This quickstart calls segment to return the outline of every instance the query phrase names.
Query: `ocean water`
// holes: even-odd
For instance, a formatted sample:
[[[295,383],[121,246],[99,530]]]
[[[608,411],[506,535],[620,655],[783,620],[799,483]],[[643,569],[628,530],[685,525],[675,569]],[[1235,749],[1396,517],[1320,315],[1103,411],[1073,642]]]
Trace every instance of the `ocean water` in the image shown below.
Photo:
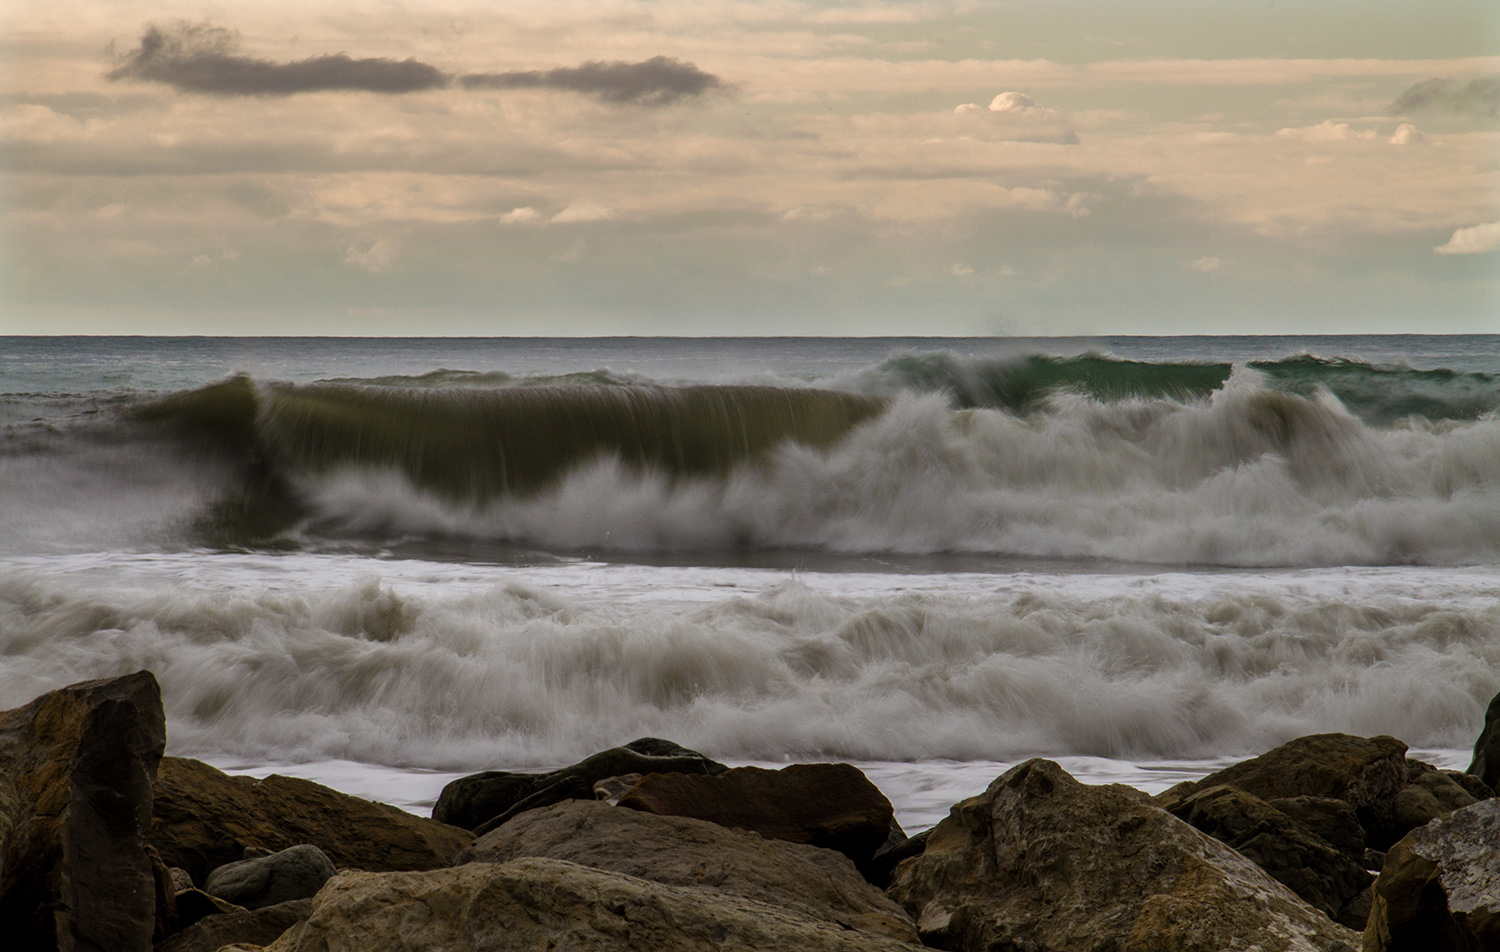
[[[887,792],[907,829],[924,829],[1016,761],[1046,755],[1089,782],[1127,782],[1152,792],[1303,734],[1332,730],[1400,736],[1424,759],[1461,769],[1500,679],[1500,334],[1471,336],[1013,339],[479,339],[0,338],[0,709],[77,680],[151,668],[163,684],[170,751],[256,775],[285,772],[424,813],[446,781],[476,770],[550,768],[643,735],[665,736],[731,763],[856,762]]]

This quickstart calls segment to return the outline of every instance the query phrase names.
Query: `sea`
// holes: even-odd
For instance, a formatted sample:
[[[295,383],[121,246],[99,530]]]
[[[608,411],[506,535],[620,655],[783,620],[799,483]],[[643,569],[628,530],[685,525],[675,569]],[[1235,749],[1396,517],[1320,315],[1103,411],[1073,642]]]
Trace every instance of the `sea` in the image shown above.
[[[483,769],[550,769],[645,735],[668,738],[731,764],[854,762],[886,792],[908,832],[926,828],[1017,762],[1046,756],[1089,783],[1121,782],[1154,792],[1308,733],[1393,734],[1435,765],[1462,769],[1500,681],[1500,335],[1017,338],[458,338],[0,337],[0,709],[76,681],[151,669],[163,687],[170,752],[257,777],[281,772],[426,814],[447,781]]]

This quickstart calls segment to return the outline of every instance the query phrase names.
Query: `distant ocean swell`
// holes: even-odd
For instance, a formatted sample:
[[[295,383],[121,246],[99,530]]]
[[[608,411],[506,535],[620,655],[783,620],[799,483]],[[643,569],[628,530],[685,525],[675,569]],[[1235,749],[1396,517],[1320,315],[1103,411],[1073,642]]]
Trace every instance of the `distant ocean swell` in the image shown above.
[[[929,354],[898,357],[861,371],[784,386],[650,384],[608,373],[532,379],[444,370],[419,377],[293,385],[236,377],[203,389],[164,396],[112,397],[70,429],[10,427],[6,447],[12,484],[46,488],[7,491],[17,525],[48,506],[86,524],[91,507],[112,510],[96,525],[191,537],[212,546],[299,546],[329,539],[477,538],[568,551],[803,549],[848,553],[951,553],[1231,566],[1475,564],[1500,560],[1500,381],[1487,377],[1299,357],[1241,369],[1219,364],[1152,364],[1094,356],[984,361]],[[171,487],[165,501],[139,502],[152,485]],[[68,485],[45,486],[52,471],[66,472]]]
[[[1472,574],[1434,585],[1430,576],[1383,569],[1299,581],[1212,580],[1078,585],[1044,577],[965,589],[860,595],[793,580],[692,601],[599,592],[578,596],[519,583],[360,582],[292,588],[198,586],[187,580],[146,590],[110,589],[15,573],[0,583],[0,696],[23,697],[76,679],[150,668],[162,679],[174,749],[283,762],[332,758],[454,770],[483,763],[560,763],[630,736],[661,734],[729,758],[834,757],[865,760],[1010,759],[1037,753],[1143,758],[1213,756],[1257,750],[1309,732],[1392,733],[1419,747],[1467,746],[1500,671],[1500,605],[1492,578]]]

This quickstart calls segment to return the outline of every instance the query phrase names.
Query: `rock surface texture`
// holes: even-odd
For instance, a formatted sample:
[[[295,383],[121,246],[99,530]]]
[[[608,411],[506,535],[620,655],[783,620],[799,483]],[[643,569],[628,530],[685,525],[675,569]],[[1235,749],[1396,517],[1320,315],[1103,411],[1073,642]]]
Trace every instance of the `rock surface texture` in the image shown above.
[[[286,930],[309,916],[312,908],[312,899],[301,899],[263,907],[255,910],[239,910],[206,917],[172,936],[157,947],[156,952],[217,952],[221,947],[234,943],[261,945],[272,943]]]
[[[596,801],[573,801],[526,813],[485,836],[460,853],[454,865],[472,862],[502,863],[525,857],[543,857],[626,874],[664,885],[690,887],[761,902],[839,927],[917,945],[916,929],[905,912],[879,890],[865,882],[848,858],[830,850],[773,840],[692,818],[646,814]]]
[[[84,682],[48,693],[21,708],[0,712],[0,934],[7,949],[118,952],[149,952],[157,922],[157,884],[145,836],[150,821],[152,781],[164,748],[165,730],[159,685],[148,671],[127,676]]]
[[[358,949],[362,952],[533,952],[543,950],[609,952],[911,952],[911,945],[865,933],[848,931],[775,906],[696,888],[671,886],[554,859],[524,858],[502,864],[472,863],[450,869],[415,873],[340,873],[314,898],[312,915],[266,948],[272,952],[321,952]]]
[[[276,851],[307,842],[321,848],[338,867],[379,871],[428,869],[447,866],[457,852],[473,840],[470,832],[407,813],[397,808],[347,795],[309,781],[274,775],[261,780],[243,776],[231,776],[198,761],[165,756],[154,785],[155,800],[150,839],[168,865],[184,868],[201,885],[211,870],[241,858],[247,846]]]
[[[311,898],[336,871],[333,861],[322,850],[312,844],[301,844],[266,856],[242,860],[219,867],[207,876],[204,891],[221,899],[251,910],[294,900]]]
[[[1466,772],[1477,777],[1493,790],[1500,785],[1500,693],[1497,693],[1488,704],[1484,719],[1484,725],[1474,747],[1472,761]]]
[[[838,850],[859,865],[867,862],[889,837],[894,811],[888,800],[861,771],[849,764],[797,764],[778,770],[749,767],[734,768],[713,776],[676,774],[648,775],[618,799],[618,806],[661,815],[693,817],[729,827],[757,832],[766,837]]]
[[[554,771],[542,773],[487,771],[454,780],[444,787],[433,810],[433,819],[473,831],[513,811],[524,801],[531,800],[534,807],[546,806],[564,799],[592,799],[594,783],[624,774],[671,773],[712,774],[723,772],[727,767],[697,752],[662,739],[648,737],[595,754],[576,764]]]
[[[930,834],[923,854],[897,867],[889,893],[916,918],[924,944],[947,950],[1052,952],[1152,952],[1158,950],[1264,949],[1353,952],[1359,935],[1330,921],[1239,854],[1158,808],[1146,795],[1126,786],[1084,786],[1050,761],[1033,760],[1017,766],[993,782],[983,795],[961,802]]]
[[[1500,819],[1500,800],[1488,799],[1456,811],[1408,834],[1388,852],[1384,869],[1376,882],[1373,907],[1365,935],[1365,952],[1460,952],[1500,949]]]

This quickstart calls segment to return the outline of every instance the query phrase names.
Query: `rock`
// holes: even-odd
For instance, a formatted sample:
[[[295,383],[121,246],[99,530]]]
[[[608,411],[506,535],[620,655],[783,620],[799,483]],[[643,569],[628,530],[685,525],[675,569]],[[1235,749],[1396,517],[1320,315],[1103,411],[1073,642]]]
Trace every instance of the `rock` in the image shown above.
[[[159,685],[150,671],[81,683],[47,693],[20,708],[0,712],[0,931],[9,950],[100,950],[149,952],[158,922],[157,877],[145,837],[151,814],[152,781],[164,748],[165,730]]]
[[[176,893],[174,898],[178,914],[177,931],[182,930],[203,919],[218,915],[246,911],[243,907],[211,895],[197,888],[189,888]]]
[[[1394,797],[1390,823],[1376,839],[1393,842],[1416,828],[1424,826],[1432,820],[1479,801],[1453,779],[1434,768],[1421,773]]]
[[[311,898],[336,871],[334,864],[322,850],[312,844],[301,844],[264,856],[246,859],[218,867],[209,874],[203,890],[207,893],[250,910],[299,899]]]
[[[473,830],[510,811],[523,801],[561,782],[578,778],[590,789],[597,782],[611,777],[634,773],[669,773],[716,774],[729,768],[696,752],[659,738],[641,738],[626,745],[600,752],[572,766],[545,773],[487,771],[454,780],[444,787],[432,811],[435,820]],[[546,806],[562,797],[537,804]]]
[[[183,929],[158,946],[155,952],[213,952],[230,943],[244,943],[259,946],[272,943],[286,930],[309,916],[312,908],[312,899],[299,899],[251,910],[237,910],[205,918]]]
[[[1342,800],[1320,797],[1297,796],[1271,799],[1265,802],[1300,824],[1306,829],[1352,859],[1362,864],[1367,851],[1365,844],[1365,833],[1352,806]]]
[[[891,875],[896,865],[908,858],[918,855],[925,849],[926,837],[930,831],[925,831],[909,838],[893,818],[891,825],[891,831],[885,843],[880,846],[870,860],[858,867],[868,882],[883,889],[889,886]]]
[[[1278,798],[1304,796],[1343,800],[1352,806],[1367,835],[1367,846],[1383,849],[1390,843],[1370,838],[1389,826],[1395,796],[1408,782],[1405,761],[1406,744],[1386,735],[1368,738],[1344,734],[1323,734],[1301,737],[1254,758],[1221,770],[1199,781],[1179,784],[1157,797],[1158,804],[1170,810],[1178,802],[1197,791],[1226,783],[1267,801]]]
[[[1444,769],[1439,772],[1451,779],[1460,786],[1477,802],[1495,797],[1495,791],[1478,777],[1461,771]]]
[[[639,782],[642,778],[643,774],[628,774],[622,776],[607,778],[597,782],[593,786],[594,798],[612,805],[617,805],[620,797]]]
[[[1373,878],[1361,865],[1262,800],[1232,786],[1222,785],[1196,792],[1171,811],[1177,817],[1239,852],[1304,900],[1333,919],[1338,919],[1345,906],[1370,886]]]
[[[178,867],[170,867],[169,871],[174,893],[195,888],[191,875],[185,870]]]
[[[647,776],[620,798],[618,806],[663,815],[687,816],[758,833],[766,837],[834,849],[845,854],[858,865],[867,862],[888,837],[894,813],[889,801],[857,768],[847,764],[795,764],[779,770],[750,767],[733,768],[717,775],[656,774]]]
[[[1349,902],[1335,919],[1339,924],[1358,932],[1362,932],[1366,927],[1373,904],[1374,888],[1373,883]]]
[[[917,945],[916,931],[908,916],[879,890],[865,882],[848,858],[829,850],[775,840],[686,817],[654,815],[580,799],[529,812],[480,839],[459,854],[454,865],[472,862],[502,863],[525,857],[545,857],[625,874],[669,886],[693,887],[765,903],[832,925]]]
[[[1500,948],[1500,850],[1500,800],[1489,799],[1458,810],[1408,834],[1388,851],[1384,868],[1374,885],[1374,901],[1364,939],[1365,952],[1466,952]]]
[[[320,847],[338,867],[377,870],[419,870],[446,866],[473,837],[467,831],[409,814],[397,808],[346,795],[310,781],[274,775],[261,780],[243,776],[231,776],[198,761],[165,756],[157,776],[150,840],[168,864],[186,869],[196,883],[203,883],[209,871],[241,858],[247,846],[276,852],[306,842]]]
[[[594,783],[584,776],[567,775],[531,794],[504,812],[474,828],[475,837],[482,836],[523,813],[567,800],[594,800]]]
[[[341,872],[314,898],[312,915],[266,948],[266,952],[322,952],[329,949],[357,949],[361,952],[533,952],[544,949],[601,952],[741,952],[776,950],[809,952],[910,952],[913,946],[867,933],[849,931],[801,916],[794,911],[704,889],[667,885],[558,860],[529,857],[502,864],[472,863],[450,869],[416,873]]]
[[[1483,728],[1474,745],[1472,761],[1466,772],[1478,778],[1488,787],[1493,790],[1500,785],[1500,693],[1497,693],[1490,702],[1485,713]]]
[[[1003,774],[981,795],[959,803],[929,834],[924,853],[897,866],[888,893],[916,917],[924,943],[949,950],[1026,950],[1030,952],[1151,952],[1155,950],[1279,949],[1353,952],[1359,937],[1305,903],[1242,856],[1157,807],[1145,794],[1122,785],[1090,786],[1079,783],[1053,762],[1032,759]]]

